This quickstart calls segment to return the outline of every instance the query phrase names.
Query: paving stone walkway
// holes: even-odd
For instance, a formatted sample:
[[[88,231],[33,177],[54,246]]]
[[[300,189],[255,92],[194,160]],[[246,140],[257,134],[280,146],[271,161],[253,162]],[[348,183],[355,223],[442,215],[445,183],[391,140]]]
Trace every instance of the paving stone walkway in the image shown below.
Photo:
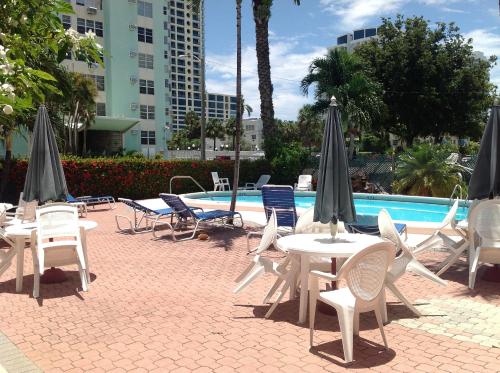
[[[361,315],[360,338],[355,338],[354,363],[345,366],[338,320],[334,317],[318,313],[314,348],[309,348],[309,331],[307,325],[298,325],[298,300],[283,300],[270,319],[263,318],[269,307],[260,302],[275,279],[265,275],[238,296],[233,294],[234,280],[249,264],[244,230],[210,229],[208,242],[195,240],[174,243],[169,239],[154,239],[150,233],[133,235],[116,233],[114,214],[130,214],[120,203],[116,210],[89,212],[89,218],[98,222],[99,226],[88,234],[91,281],[89,292],[78,291],[79,279],[76,268],[66,268],[68,282],[40,286],[41,299],[36,300],[31,297],[33,282],[31,253],[26,250],[24,286],[22,293],[15,293],[15,266],[11,267],[0,279],[0,330],[24,356],[46,372],[288,372],[335,372],[349,370],[388,372],[500,372],[500,351],[498,347],[498,311],[500,307],[500,285],[482,281],[480,270],[475,291],[467,289],[467,267],[462,261],[445,274],[446,288],[409,273],[397,281],[398,288],[427,315],[419,319],[389,294],[388,316],[390,322],[385,327],[390,349],[385,351],[373,314]],[[443,253],[429,253],[420,256],[424,264],[434,271],[443,257]]]
[[[15,373],[38,373],[42,372],[32,361],[27,358],[25,354],[2,333],[0,331],[0,373],[6,373],[4,372]]]

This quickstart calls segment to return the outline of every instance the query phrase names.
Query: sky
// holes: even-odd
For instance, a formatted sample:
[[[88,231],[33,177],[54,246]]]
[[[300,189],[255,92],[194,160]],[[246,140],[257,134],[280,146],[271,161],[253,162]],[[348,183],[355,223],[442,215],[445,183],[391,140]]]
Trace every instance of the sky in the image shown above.
[[[437,22],[455,22],[465,36],[473,39],[474,48],[487,56],[494,55],[500,56],[500,18],[498,0],[302,0],[300,6],[293,5],[293,0],[274,0],[272,15],[269,26],[271,71],[274,90],[275,118],[295,120],[299,109],[305,104],[313,101],[312,91],[305,97],[300,90],[300,81],[307,73],[308,67],[313,59],[326,54],[327,48],[335,45],[337,36],[360,28],[378,26],[382,17],[395,17],[398,13],[408,17],[415,16],[422,16],[433,24]],[[235,0],[205,0],[207,87],[208,92],[235,94],[236,60],[236,21]],[[251,0],[243,0],[242,9],[242,92],[246,103],[253,108],[252,117],[258,117],[260,113],[260,105],[255,47],[255,32],[251,9]],[[500,65],[491,71],[491,80],[500,87]]]

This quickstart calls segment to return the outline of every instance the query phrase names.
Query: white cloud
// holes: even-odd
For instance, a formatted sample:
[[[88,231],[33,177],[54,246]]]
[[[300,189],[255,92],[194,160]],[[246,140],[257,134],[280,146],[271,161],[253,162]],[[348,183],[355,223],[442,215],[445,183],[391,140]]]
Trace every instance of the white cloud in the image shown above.
[[[372,18],[387,15],[393,15],[394,12],[400,9],[407,1],[407,0],[332,0],[320,0],[321,5],[323,6],[325,10],[334,15],[339,17],[341,25],[345,30],[352,30],[363,26]]]
[[[292,37],[285,41],[271,41],[270,50],[271,73],[274,90],[273,100],[276,118],[292,120],[296,119],[298,111],[304,104],[312,101],[312,97],[303,96],[300,89],[300,81],[307,73],[310,64],[314,58],[326,54],[326,48],[314,47],[305,48],[302,44],[298,53],[296,49],[299,45],[296,37]],[[235,94],[236,64],[236,57],[235,53],[220,55],[208,53],[206,61],[207,65],[207,88],[208,92]],[[258,80],[256,54],[254,46],[245,46],[242,51],[242,93],[246,103],[254,109],[252,116],[256,117],[260,116],[260,97],[258,89]]]
[[[473,43],[474,49],[484,53],[488,57],[492,55],[500,56],[500,34],[492,32],[492,30],[484,29],[477,29],[463,35],[466,39],[471,38]],[[491,71],[491,79],[493,83],[500,87],[500,66],[495,66]]]

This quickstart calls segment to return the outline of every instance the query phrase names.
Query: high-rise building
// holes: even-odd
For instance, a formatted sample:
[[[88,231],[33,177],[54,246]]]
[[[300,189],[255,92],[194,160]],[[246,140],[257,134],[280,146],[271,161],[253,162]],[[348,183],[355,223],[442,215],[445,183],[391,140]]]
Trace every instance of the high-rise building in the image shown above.
[[[236,104],[237,100],[236,96],[232,95],[212,93],[208,93],[207,98],[206,115],[208,119],[216,118],[225,121],[232,117],[236,117]]]
[[[337,37],[337,41],[336,48],[340,47],[345,48],[350,52],[352,52],[356,46],[362,43],[377,37],[378,33],[378,29],[374,27],[368,28],[356,30],[351,33],[347,33]]]

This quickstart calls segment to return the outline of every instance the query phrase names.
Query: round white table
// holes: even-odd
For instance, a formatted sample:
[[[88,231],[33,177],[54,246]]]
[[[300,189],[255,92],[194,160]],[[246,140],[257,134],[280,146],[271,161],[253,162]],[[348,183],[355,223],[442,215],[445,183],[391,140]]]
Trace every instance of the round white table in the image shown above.
[[[310,257],[317,257],[347,258],[367,247],[383,241],[380,237],[371,235],[342,233],[337,235],[333,240],[330,234],[303,234],[289,235],[278,239],[277,244],[279,247],[290,254],[301,258],[292,261],[292,265],[300,265],[300,274],[301,284],[299,314],[299,323],[305,323],[307,314],[308,280],[310,269]]]
[[[13,257],[17,255],[16,276],[16,292],[22,292],[24,261],[24,251],[26,244],[30,242],[31,237],[31,233],[36,227],[36,223],[24,223],[8,226],[4,229],[3,234],[7,240],[13,243],[12,247],[8,251],[2,259],[2,263],[0,263],[0,276],[7,270],[11,263]],[[81,232],[82,245],[85,254],[87,252],[86,237],[85,232],[93,229],[97,227],[97,223],[95,221],[85,220],[79,220],[79,224]],[[87,277],[89,277],[88,266],[87,267]]]

